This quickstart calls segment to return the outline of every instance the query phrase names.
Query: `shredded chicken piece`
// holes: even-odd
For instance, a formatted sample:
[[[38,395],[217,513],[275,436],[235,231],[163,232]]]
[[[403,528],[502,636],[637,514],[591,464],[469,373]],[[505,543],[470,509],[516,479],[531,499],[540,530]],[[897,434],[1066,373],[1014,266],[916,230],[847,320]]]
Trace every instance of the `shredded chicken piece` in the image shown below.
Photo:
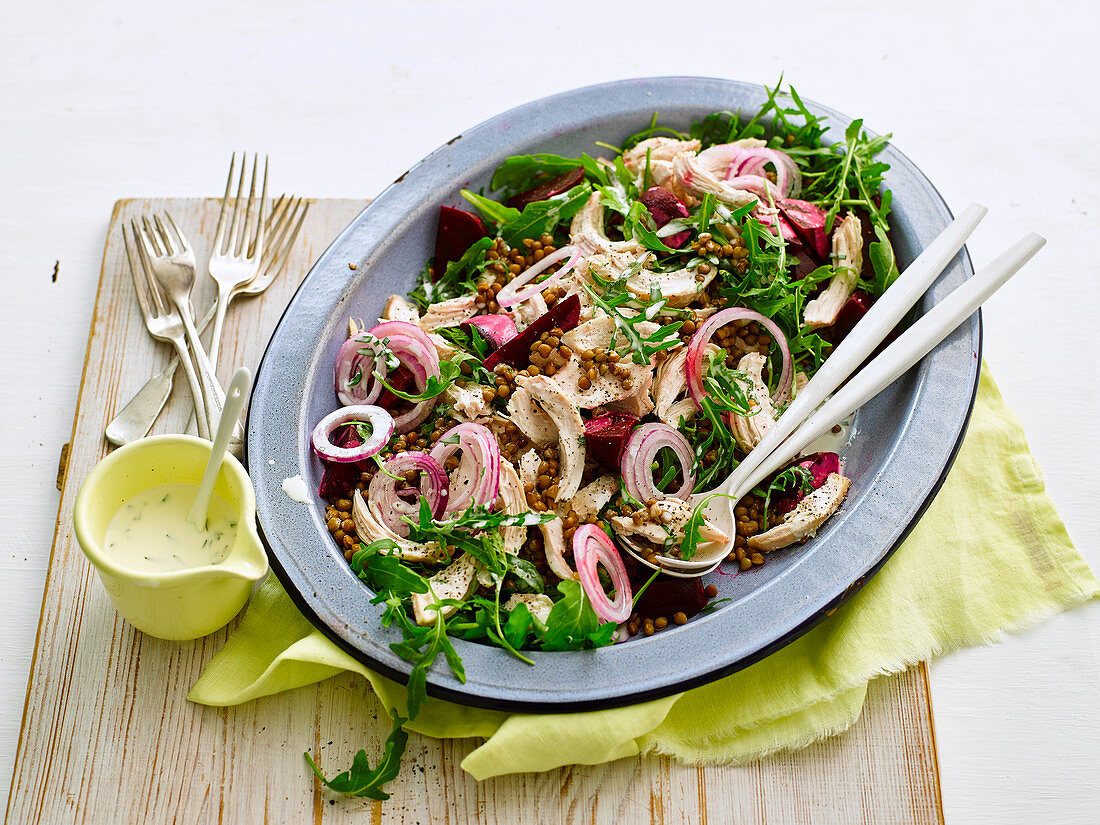
[[[580,386],[580,377],[588,377],[576,353],[592,349],[609,349],[615,332],[615,321],[609,316],[603,315],[584,323],[562,336],[562,342],[575,352],[568,364],[558,371],[553,379],[575,407],[588,408],[607,405],[636,395],[652,373],[650,364],[635,364],[624,358],[618,363],[627,369],[632,380],[630,387],[625,387],[623,381],[610,372],[599,376],[585,389]],[[643,321],[638,327],[640,332],[647,335],[658,329],[658,325]]]
[[[859,218],[849,213],[834,230],[832,244],[835,273],[824,291],[805,305],[803,327],[812,330],[831,325],[835,322],[840,311],[855,290],[862,268],[862,230]]]
[[[578,491],[584,467],[585,451],[583,444],[584,424],[576,407],[551,378],[539,375],[530,378],[522,385],[554,423],[557,433],[560,471],[558,500],[571,499]]]
[[[716,267],[710,267],[710,272],[706,274],[701,273],[698,268],[687,268],[669,272],[659,272],[643,269],[632,275],[626,282],[627,289],[636,296],[646,302],[650,301],[651,288],[655,283],[660,289],[661,295],[666,301],[668,307],[679,308],[686,306],[698,297],[715,278],[718,271]]]
[[[537,525],[542,535],[545,556],[551,571],[563,580],[576,580],[577,575],[568,564],[564,557],[565,546],[562,520],[560,516],[550,521]],[[541,459],[534,449],[530,449],[521,457],[519,474],[524,485],[536,483]]]
[[[372,501],[369,505],[357,489],[353,497],[352,519],[355,524],[357,534],[366,543],[387,539],[393,541],[398,546],[397,555],[404,561],[427,563],[440,563],[446,559],[445,550],[436,542],[418,543],[396,534],[383,523],[377,512],[377,505]]]
[[[647,415],[654,410],[655,406],[651,393],[653,382],[653,371],[647,368],[641,386],[634,385],[635,391],[633,395],[610,403],[606,405],[608,409],[628,413],[640,417]]]
[[[676,400],[687,393],[688,385],[686,373],[687,347],[682,347],[674,352],[661,363],[657,370],[653,390],[653,394],[657,416],[664,422],[674,426],[679,426],[681,420],[690,420],[698,411],[698,407],[690,397]],[[706,357],[713,359],[723,354],[723,350],[713,344],[707,344]]]
[[[611,475],[603,475],[581,489],[572,499],[563,502],[559,501],[556,509],[562,516],[567,515],[571,511],[575,512],[582,521],[597,516],[600,511],[619,491],[619,481]]]
[[[733,186],[725,180],[726,168],[727,164],[721,154],[707,150],[699,154],[681,153],[672,160],[673,173],[683,189],[697,200],[701,200],[705,194],[712,194],[721,202],[735,208],[740,208],[754,202],[759,202],[758,196],[749,190]],[[763,145],[761,141],[754,139],[746,139],[733,142],[730,146],[747,148]]]
[[[623,153],[622,158],[624,165],[631,171],[637,173],[644,170],[648,155],[651,165],[655,161],[671,161],[679,154],[687,152],[694,154],[700,150],[701,142],[696,139],[686,140],[664,137],[656,137],[641,141],[632,148]]]
[[[384,321],[399,321],[418,324],[420,320],[418,309],[403,297],[395,294],[388,299],[380,319]]]
[[[465,295],[430,305],[424,315],[419,321],[420,327],[429,333],[441,328],[457,326],[475,316],[479,310],[476,304],[476,295]]]
[[[657,520],[647,519],[636,525],[630,516],[613,515],[608,519],[616,533],[624,536],[641,538],[659,547],[669,544],[679,546],[683,541],[685,528],[694,508],[679,498],[669,497],[657,501],[653,508],[657,510]],[[728,542],[729,536],[705,516],[698,533],[701,543]]]
[[[793,384],[793,389],[792,398],[795,397],[802,392],[809,382],[809,378],[805,373],[797,369],[794,371]]]
[[[458,355],[458,349],[436,333],[428,333],[428,337],[434,346],[440,361],[449,361]]]
[[[516,390],[511,393],[508,404],[508,410],[510,418],[527,438],[536,443],[546,443],[557,439],[557,428],[550,416],[539,407],[524,386],[518,386]]]
[[[594,192],[584,206],[573,218],[570,229],[571,242],[579,248],[582,255],[588,256],[597,254],[626,253],[636,257],[647,254],[645,248],[636,240],[611,241],[604,232],[603,225],[602,193]]]
[[[821,487],[804,497],[784,518],[780,523],[765,532],[749,538],[747,543],[748,549],[763,552],[770,552],[810,538],[839,507],[846,497],[851,481],[838,473],[831,473]]]
[[[529,508],[527,503],[522,484],[515,468],[507,459],[502,458],[500,464],[499,502],[502,506],[503,512],[513,515],[517,515],[528,512]],[[518,553],[526,538],[527,528],[520,526],[506,526],[501,528],[505,552],[514,555]]]
[[[482,385],[469,384],[464,388],[451,383],[442,394],[442,401],[451,406],[456,420],[464,422],[484,423],[493,413],[492,407],[485,399]]]
[[[532,323],[547,312],[547,306],[541,293],[537,293],[505,313],[512,317],[516,324],[517,330],[521,332]]]
[[[766,357],[758,353],[747,353],[738,364],[738,369],[748,374],[752,382],[752,388],[749,394],[754,414],[748,416],[730,415],[735,439],[744,452],[748,453],[755,447],[775,423],[776,417],[775,407],[762,376],[762,370],[767,361]]]
[[[503,608],[507,613],[513,610],[520,604],[526,605],[529,611],[539,622],[546,623],[554,603],[546,594],[525,594],[515,593],[503,604]]]
[[[481,564],[472,556],[464,552],[451,564],[428,579],[429,593],[414,593],[411,598],[413,612],[418,626],[430,626],[437,621],[437,610],[430,606],[441,600],[450,599],[465,600],[477,586],[477,575]],[[456,605],[445,605],[440,609],[444,618],[449,618],[457,609]]]

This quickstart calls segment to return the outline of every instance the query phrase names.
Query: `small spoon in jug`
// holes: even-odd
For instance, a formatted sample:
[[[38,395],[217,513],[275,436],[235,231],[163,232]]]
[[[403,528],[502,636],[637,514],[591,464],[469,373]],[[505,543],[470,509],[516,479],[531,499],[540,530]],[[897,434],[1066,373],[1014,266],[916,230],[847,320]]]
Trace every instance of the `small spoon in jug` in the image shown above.
[[[187,519],[201,529],[205,528],[208,510],[215,483],[225,456],[227,447],[237,421],[246,401],[251,382],[251,373],[246,367],[240,367],[235,372],[227,388],[224,404],[208,462],[193,505]]]

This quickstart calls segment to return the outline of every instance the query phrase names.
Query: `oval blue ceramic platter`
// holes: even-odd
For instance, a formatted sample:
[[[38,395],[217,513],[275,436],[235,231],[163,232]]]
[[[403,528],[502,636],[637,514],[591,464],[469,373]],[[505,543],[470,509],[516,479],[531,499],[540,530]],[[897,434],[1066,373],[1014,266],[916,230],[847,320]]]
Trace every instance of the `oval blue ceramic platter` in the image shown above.
[[[380,673],[404,683],[411,666],[388,648],[400,631],[382,628],[370,591],[352,573],[325,527],[321,499],[307,506],[291,500],[282,489],[283,480],[299,473],[316,492],[322,467],[309,448],[309,434],[320,419],[335,408],[333,362],[350,317],[376,319],[390,293],[407,293],[432,250],[439,205],[466,206],[458,190],[486,188],[493,171],[507,156],[544,150],[569,156],[606,154],[594,142],[616,144],[646,125],[656,110],[662,123],[683,127],[716,110],[755,112],[767,98],[763,87],[719,79],[670,77],[621,81],[578,89],[521,106],[485,122],[443,145],[398,179],[352,221],[314,265],[281,319],[259,368],[248,415],[247,466],[255,484],[259,523],[276,573],[301,611],[337,644]],[[428,676],[428,693],[458,703],[525,712],[562,712],[612,707],[660,697],[711,681],[750,664],[798,637],[844,600],[884,563],[921,515],[942,482],[964,432],[976,392],[981,346],[980,318],[976,316],[856,415],[856,435],[843,458],[852,486],[846,504],[809,543],[771,554],[764,566],[745,574],[709,576],[727,602],[683,626],[596,651],[531,653],[535,666],[524,665],[499,648],[455,640],[469,680],[461,684],[439,660]],[[903,269],[952,219],[945,202],[916,166],[891,145],[879,156],[891,166],[886,183],[893,191],[892,238]],[[941,299],[973,272],[964,250],[931,288],[919,312]],[[829,135],[840,136],[851,119],[807,100],[809,110],[828,117]]]

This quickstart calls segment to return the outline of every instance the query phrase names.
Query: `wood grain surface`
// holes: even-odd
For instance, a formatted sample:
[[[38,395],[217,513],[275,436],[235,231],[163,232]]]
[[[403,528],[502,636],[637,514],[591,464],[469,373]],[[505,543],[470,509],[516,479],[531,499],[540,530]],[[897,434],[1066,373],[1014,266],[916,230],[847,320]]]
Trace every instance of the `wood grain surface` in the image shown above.
[[[365,682],[350,675],[232,708],[208,708],[187,703],[184,695],[225,639],[228,629],[191,643],[166,642],[138,634],[119,617],[78,545],[70,522],[74,498],[84,477],[109,449],[101,433],[108,420],[170,356],[169,349],[146,336],[122,252],[119,223],[146,209],[169,209],[204,261],[218,212],[214,199],[119,201],[111,220],[66,470],[59,482],[62,492],[6,819],[7,823],[290,823],[305,822],[470,823],[940,823],[943,818],[925,666],[871,682],[862,718],[845,733],[809,747],[738,768],[689,766],[654,757],[474,782],[458,765],[479,742],[411,737],[406,762],[387,803],[339,799],[319,789],[300,754],[308,747],[327,765],[343,765],[360,746],[375,754],[389,725]],[[315,201],[287,272],[262,297],[235,303],[227,319],[222,378],[237,364],[255,366],[282,311],[308,266],[364,203],[352,200]],[[181,431],[189,410],[186,383],[181,379],[154,432]],[[196,305],[203,308],[212,293],[208,282],[196,291]]]

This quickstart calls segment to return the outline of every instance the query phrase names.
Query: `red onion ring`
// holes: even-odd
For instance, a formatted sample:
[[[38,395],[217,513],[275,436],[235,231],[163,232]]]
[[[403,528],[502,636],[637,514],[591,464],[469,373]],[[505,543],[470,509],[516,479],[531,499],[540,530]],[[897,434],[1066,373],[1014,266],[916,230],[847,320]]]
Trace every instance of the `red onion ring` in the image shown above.
[[[372,337],[368,341],[366,334],[347,339],[337,353],[334,373],[336,394],[341,404],[348,406],[359,404],[373,404],[381,394],[382,384],[375,376],[376,372],[384,378],[388,373],[388,366],[382,358],[360,352],[360,350],[377,348],[380,342]],[[355,385],[350,384],[357,374],[361,377]]]
[[[720,327],[737,320],[748,320],[757,322],[767,330],[780,348],[783,360],[781,372],[774,400],[777,405],[783,405],[788,398],[793,378],[792,360],[786,338],[777,325],[770,319],[757,312],[747,308],[736,307],[720,311],[711,316],[702,324],[693,336],[688,346],[686,364],[686,374],[690,396],[701,410],[701,401],[705,394],[703,379],[703,360],[710,338]]]
[[[387,411],[378,406],[368,405],[353,405],[340,408],[321,419],[312,432],[311,440],[314,451],[325,460],[337,463],[351,463],[361,461],[378,453],[389,442],[394,430],[394,420]],[[331,435],[337,428],[352,421],[368,421],[372,427],[372,435],[361,444],[355,447],[338,447],[332,443]]]
[[[416,339],[423,347],[431,352],[436,353],[435,346],[428,334],[418,325],[403,321],[387,321],[377,325],[367,332],[380,340],[395,335],[399,335]]]
[[[475,481],[463,490],[450,490],[444,515],[467,509],[471,503],[481,506],[491,506],[499,496],[500,468],[500,449],[496,438],[488,428],[476,423],[461,423],[450,429],[437,442],[430,455],[441,467],[445,467],[447,460],[458,451],[463,451],[463,462],[472,462]]]
[[[626,443],[621,462],[621,470],[624,484],[629,494],[641,502],[669,497],[675,497],[687,501],[695,486],[696,476],[692,470],[694,455],[690,444],[676,428],[664,423],[647,423],[639,426],[631,434]],[[658,452],[665,447],[672,449],[681,465],[684,481],[680,489],[672,493],[665,493],[659,489],[653,476],[652,464]]]
[[[383,462],[382,469],[373,476],[368,488],[368,498],[371,504],[376,504],[376,514],[387,527],[401,537],[407,537],[411,527],[403,518],[418,520],[420,494],[427,499],[433,518],[437,518],[443,513],[448,493],[448,479],[440,463],[427,453],[416,451],[407,451],[392,456]],[[420,471],[418,494],[414,501],[405,501],[396,490],[397,480],[386,473],[402,476],[409,470]]]
[[[533,266],[518,275],[500,290],[496,297],[498,305],[505,308],[510,308],[526,300],[551,286],[571,270],[579,260],[581,255],[579,247],[572,245],[566,245],[547,256]],[[544,281],[534,284],[523,290],[519,290],[548,268],[567,257],[569,258],[568,262]]]
[[[613,542],[601,528],[592,524],[584,524],[577,528],[573,537],[574,558],[580,582],[585,593],[598,617],[605,622],[623,623],[629,618],[632,607],[632,590],[624,564]],[[598,571],[598,563],[603,564],[610,575],[615,592],[614,602],[608,598],[600,582]]]
[[[775,167],[776,179],[775,185],[779,190],[781,197],[795,197],[801,190],[801,175],[797,165],[791,157],[784,152],[764,147],[742,148],[731,148],[726,145],[705,150],[709,152],[715,149],[726,149],[726,151],[713,153],[715,158],[728,158],[729,164],[724,179],[732,185],[732,180],[741,177],[758,177],[767,180],[765,176],[766,164],[770,162]]]
[[[370,330],[369,334],[380,340],[386,340],[388,349],[412,373],[417,392],[422,392],[427,385],[428,377],[441,377],[437,352],[430,338],[422,329],[411,323],[399,321],[390,321],[379,324]],[[438,400],[438,396],[417,404],[408,411],[394,418],[394,428],[399,433],[409,432],[425,420]]]

